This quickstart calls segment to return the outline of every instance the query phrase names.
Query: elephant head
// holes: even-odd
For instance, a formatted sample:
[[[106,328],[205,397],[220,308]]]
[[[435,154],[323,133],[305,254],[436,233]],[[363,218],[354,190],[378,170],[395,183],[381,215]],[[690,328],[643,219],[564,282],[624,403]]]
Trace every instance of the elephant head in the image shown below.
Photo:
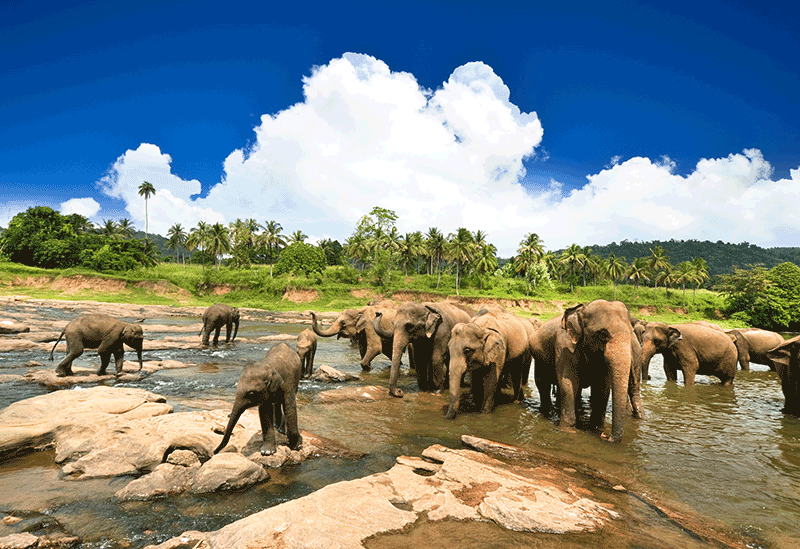
[[[126,324],[123,328],[121,335],[122,342],[127,345],[136,350],[139,367],[139,372],[142,368],[143,364],[142,356],[143,346],[143,330],[141,325],[137,324]]]
[[[450,404],[446,415],[447,419],[454,419],[458,410],[461,393],[461,383],[465,372],[488,368],[498,370],[505,364],[507,347],[504,339],[498,331],[471,323],[457,323],[452,329],[448,346],[450,355],[449,368],[449,380]],[[479,384],[473,379],[472,385],[474,394],[477,400],[482,401],[479,394]]]
[[[363,308],[358,310],[354,309],[345,309],[334,321],[328,328],[323,330],[319,328],[317,318],[315,313],[311,311],[312,321],[312,329],[318,336],[325,337],[331,337],[336,334],[337,338],[344,337],[351,340],[355,339],[359,331],[358,324],[363,320]]]
[[[648,365],[655,354],[667,352],[675,346],[678,342],[682,340],[682,335],[679,329],[668,325],[662,322],[647,322],[643,331],[641,339],[642,355],[642,366],[643,370]]]
[[[800,417],[800,335],[793,338],[770,350],[766,353],[776,367],[776,371],[781,382],[781,386],[785,401],[783,412]]]

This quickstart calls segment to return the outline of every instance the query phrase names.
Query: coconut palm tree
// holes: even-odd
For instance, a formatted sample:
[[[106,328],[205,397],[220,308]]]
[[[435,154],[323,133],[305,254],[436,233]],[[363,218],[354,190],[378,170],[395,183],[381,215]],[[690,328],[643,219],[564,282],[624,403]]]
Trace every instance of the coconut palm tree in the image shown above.
[[[637,292],[639,285],[642,280],[649,281],[649,272],[646,258],[636,258],[633,262],[628,272],[628,278],[634,281],[634,300],[637,296]]]
[[[694,266],[691,261],[683,261],[677,267],[677,271],[674,279],[676,283],[682,286],[684,301],[685,297],[686,285],[695,281],[695,275],[696,277]]]
[[[498,263],[496,255],[497,249],[492,243],[485,243],[484,245],[477,249],[474,266],[475,272],[479,275],[479,280],[482,287],[482,275],[495,272],[498,267]]]
[[[456,233],[451,233],[445,246],[445,254],[448,259],[455,262],[456,266],[456,294],[459,295],[460,281],[460,272],[462,267],[471,262],[474,256],[476,249],[473,236],[467,228],[459,228]]]
[[[208,239],[210,231],[210,227],[205,221],[200,221],[196,227],[190,231],[186,241],[187,248],[191,250],[200,249],[202,253],[202,260],[203,270],[205,270],[205,255],[204,253],[208,246]]]
[[[296,243],[304,243],[308,236],[300,230],[298,229],[289,236],[288,240],[289,244]]]
[[[433,267],[435,263],[438,277],[436,289],[438,289],[441,275],[441,263],[444,251],[445,240],[444,236],[438,228],[432,227],[431,226],[425,236],[425,246],[426,252],[430,260],[430,265],[429,274],[433,275]]]
[[[281,234],[283,229],[279,222],[272,220],[266,223],[263,228],[264,232],[259,237],[259,245],[263,245],[266,249],[267,253],[267,259],[270,266],[270,277],[272,277],[272,272],[273,266],[276,260],[277,253],[287,245],[286,238]]]
[[[156,194],[156,190],[152,184],[146,181],[145,181],[138,187],[138,193],[140,196],[144,196],[145,200],[146,212],[146,238],[148,238],[149,229],[148,212],[148,199],[152,196]]]
[[[704,258],[697,257],[692,259],[692,263],[695,273],[695,285],[693,293],[693,304],[696,297],[696,292],[697,288],[710,278],[708,270],[708,265]]]
[[[524,275],[533,264],[541,260],[544,254],[544,250],[543,243],[537,233],[529,233],[521,242],[517,251],[518,255],[514,259],[514,263],[515,269],[518,274]]]
[[[100,233],[107,237],[116,238],[120,237],[120,231],[119,226],[117,222],[113,220],[104,220],[103,224],[100,227]]]
[[[222,254],[230,253],[231,249],[230,234],[229,229],[220,223],[216,223],[210,227],[208,237],[208,251],[214,255],[215,259],[215,273],[218,273],[218,269]]]
[[[616,300],[616,291],[617,281],[624,276],[628,266],[624,257],[617,257],[612,251],[609,256],[605,265],[606,274],[611,278],[614,290],[614,295],[613,299]]]
[[[670,266],[668,257],[666,257],[665,252],[662,247],[658,245],[650,249],[651,255],[647,260],[647,265],[655,277],[654,280],[654,296],[655,298],[658,284],[658,275],[660,271],[665,269]]]
[[[122,237],[126,239],[133,238],[135,235],[135,228],[131,220],[127,218],[125,218],[119,221],[119,232]]]
[[[180,223],[176,223],[169,229],[167,234],[168,240],[167,244],[168,248],[175,251],[176,255],[176,264],[178,261],[178,251],[184,251],[181,249],[185,246],[187,239],[187,234]],[[185,268],[185,255],[183,263]]]
[[[574,284],[575,272],[583,266],[585,259],[585,257],[580,246],[576,244],[572,244],[563,252],[559,262],[568,266],[569,270],[570,286],[570,292],[574,291]]]

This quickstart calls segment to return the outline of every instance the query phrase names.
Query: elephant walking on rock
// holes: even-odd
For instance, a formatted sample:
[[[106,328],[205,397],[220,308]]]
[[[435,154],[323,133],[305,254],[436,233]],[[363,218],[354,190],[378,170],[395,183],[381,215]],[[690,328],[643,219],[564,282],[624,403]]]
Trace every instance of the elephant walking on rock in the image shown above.
[[[411,350],[409,362],[416,372],[420,391],[440,391],[446,389],[449,354],[448,346],[452,329],[458,322],[468,322],[477,312],[458,303],[444,302],[406,302],[399,306],[393,322],[393,331],[388,331],[381,323],[382,313],[378,311],[373,323],[376,333],[384,338],[393,338],[392,363],[389,384],[389,391],[392,396],[403,397],[403,391],[397,387],[401,358],[407,347]]]
[[[231,342],[235,339],[238,332],[240,317],[239,309],[225,304],[215,304],[208,307],[202,316],[203,326],[201,333],[203,345],[209,345],[209,338],[212,331],[214,332],[213,345],[218,345],[221,329],[224,325],[226,329],[226,334],[225,343]],[[231,338],[231,330],[234,327],[233,335]]]
[[[103,314],[87,314],[76,318],[69,322],[62,332],[51,350],[49,360],[53,361],[53,353],[60,340],[65,337],[67,345],[67,353],[65,357],[56,367],[56,372],[59,377],[74,375],[71,367],[73,360],[81,356],[85,349],[96,349],[101,359],[101,365],[96,374],[105,376],[112,354],[115,360],[116,376],[123,372],[124,344],[136,350],[140,371],[142,367],[143,332],[142,325],[124,322]]]
[[[228,444],[234,428],[243,412],[250,407],[258,406],[259,417],[262,429],[263,442],[260,451],[262,455],[273,455],[277,448],[276,443],[275,426],[285,424],[290,449],[297,450],[302,446],[302,438],[298,426],[296,395],[301,374],[301,364],[299,354],[286,343],[279,343],[271,348],[263,359],[244,368],[237,385],[235,399],[227,426],[220,444],[214,451],[214,455],[219,452]]]
[[[738,351],[728,335],[723,330],[697,323],[668,325],[662,322],[648,322],[642,338],[642,363],[647,365],[656,353],[662,354],[665,375],[669,381],[677,381],[677,370],[683,371],[684,385],[689,386],[694,384],[696,375],[709,375],[718,377],[724,386],[732,384],[736,373]]]
[[[521,387],[523,374],[527,374],[530,368],[531,356],[528,340],[535,330],[531,322],[506,312],[483,312],[467,323],[458,323],[452,329],[448,346],[450,355],[449,368],[449,380],[450,402],[446,417],[453,420],[458,410],[461,393],[461,383],[465,373],[470,372],[472,394],[484,413],[490,412],[494,409],[496,395],[499,391],[499,381],[505,376],[510,377],[515,401],[522,399]]]

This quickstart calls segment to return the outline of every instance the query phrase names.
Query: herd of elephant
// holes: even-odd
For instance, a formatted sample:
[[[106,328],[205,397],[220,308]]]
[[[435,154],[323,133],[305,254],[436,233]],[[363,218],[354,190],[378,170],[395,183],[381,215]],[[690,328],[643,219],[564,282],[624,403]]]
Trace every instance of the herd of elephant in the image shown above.
[[[465,385],[482,412],[491,412],[502,390],[510,387],[512,400],[522,400],[532,364],[542,413],[548,416],[558,409],[560,427],[569,431],[576,426],[576,409],[580,406],[582,389],[591,387],[589,428],[602,434],[609,397],[612,403],[611,435],[601,434],[609,442],[621,441],[626,417],[644,418],[640,387],[643,380],[649,379],[649,363],[655,354],[662,354],[666,379],[677,382],[677,371],[682,370],[685,385],[693,385],[696,374],[715,376],[726,386],[733,382],[738,366],[748,371],[750,360],[768,366],[779,375],[785,399],[784,412],[800,416],[800,336],[786,341],[780,334],[758,329],[726,330],[705,321],[671,325],[661,322],[648,322],[632,317],[623,302],[598,300],[566,309],[564,313],[545,322],[520,317],[494,305],[477,311],[455,301],[386,303],[344,310],[327,329],[320,328],[316,314],[311,312],[312,328],[300,332],[295,349],[282,342],[271,348],[263,359],[247,366],[241,374],[228,424],[215,454],[227,445],[234,427],[245,409],[258,406],[263,438],[261,453],[268,456],[276,451],[275,427],[286,434],[292,450],[302,446],[297,417],[296,395],[300,379],[312,375],[318,336],[345,338],[358,346],[363,371],[371,370],[371,361],[382,353],[392,360],[388,391],[393,397],[404,397],[398,383],[402,355],[407,352],[409,368],[415,372],[419,391],[438,392],[449,390],[448,419],[456,417]],[[71,364],[86,348],[97,349],[102,362],[98,374],[104,374],[113,354],[118,376],[122,371],[123,343],[136,350],[141,370],[143,333],[140,325],[97,314],[77,317],[60,333],[67,341],[67,356],[56,366],[57,375],[72,375]],[[237,308],[217,303],[203,313],[202,343],[207,346],[214,331],[213,345],[218,344],[222,327],[226,328],[225,343],[235,340],[241,318]]]

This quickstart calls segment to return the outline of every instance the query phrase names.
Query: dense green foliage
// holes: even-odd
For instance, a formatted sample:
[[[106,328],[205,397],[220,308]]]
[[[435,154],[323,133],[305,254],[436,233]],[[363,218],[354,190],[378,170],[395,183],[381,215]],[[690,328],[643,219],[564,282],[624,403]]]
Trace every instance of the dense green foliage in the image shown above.
[[[726,300],[725,312],[734,320],[738,320],[748,325],[779,331],[800,329],[800,267],[792,263],[785,262],[768,270],[762,266],[751,266],[746,269],[735,269],[734,274],[722,276],[720,285]]]
[[[302,274],[307,277],[313,273],[317,273],[321,275],[324,271],[327,264],[326,256],[322,249],[316,246],[309,245],[302,242],[295,242],[286,247],[280,254],[280,258],[275,266],[275,270],[276,274],[286,274],[297,275]]]

